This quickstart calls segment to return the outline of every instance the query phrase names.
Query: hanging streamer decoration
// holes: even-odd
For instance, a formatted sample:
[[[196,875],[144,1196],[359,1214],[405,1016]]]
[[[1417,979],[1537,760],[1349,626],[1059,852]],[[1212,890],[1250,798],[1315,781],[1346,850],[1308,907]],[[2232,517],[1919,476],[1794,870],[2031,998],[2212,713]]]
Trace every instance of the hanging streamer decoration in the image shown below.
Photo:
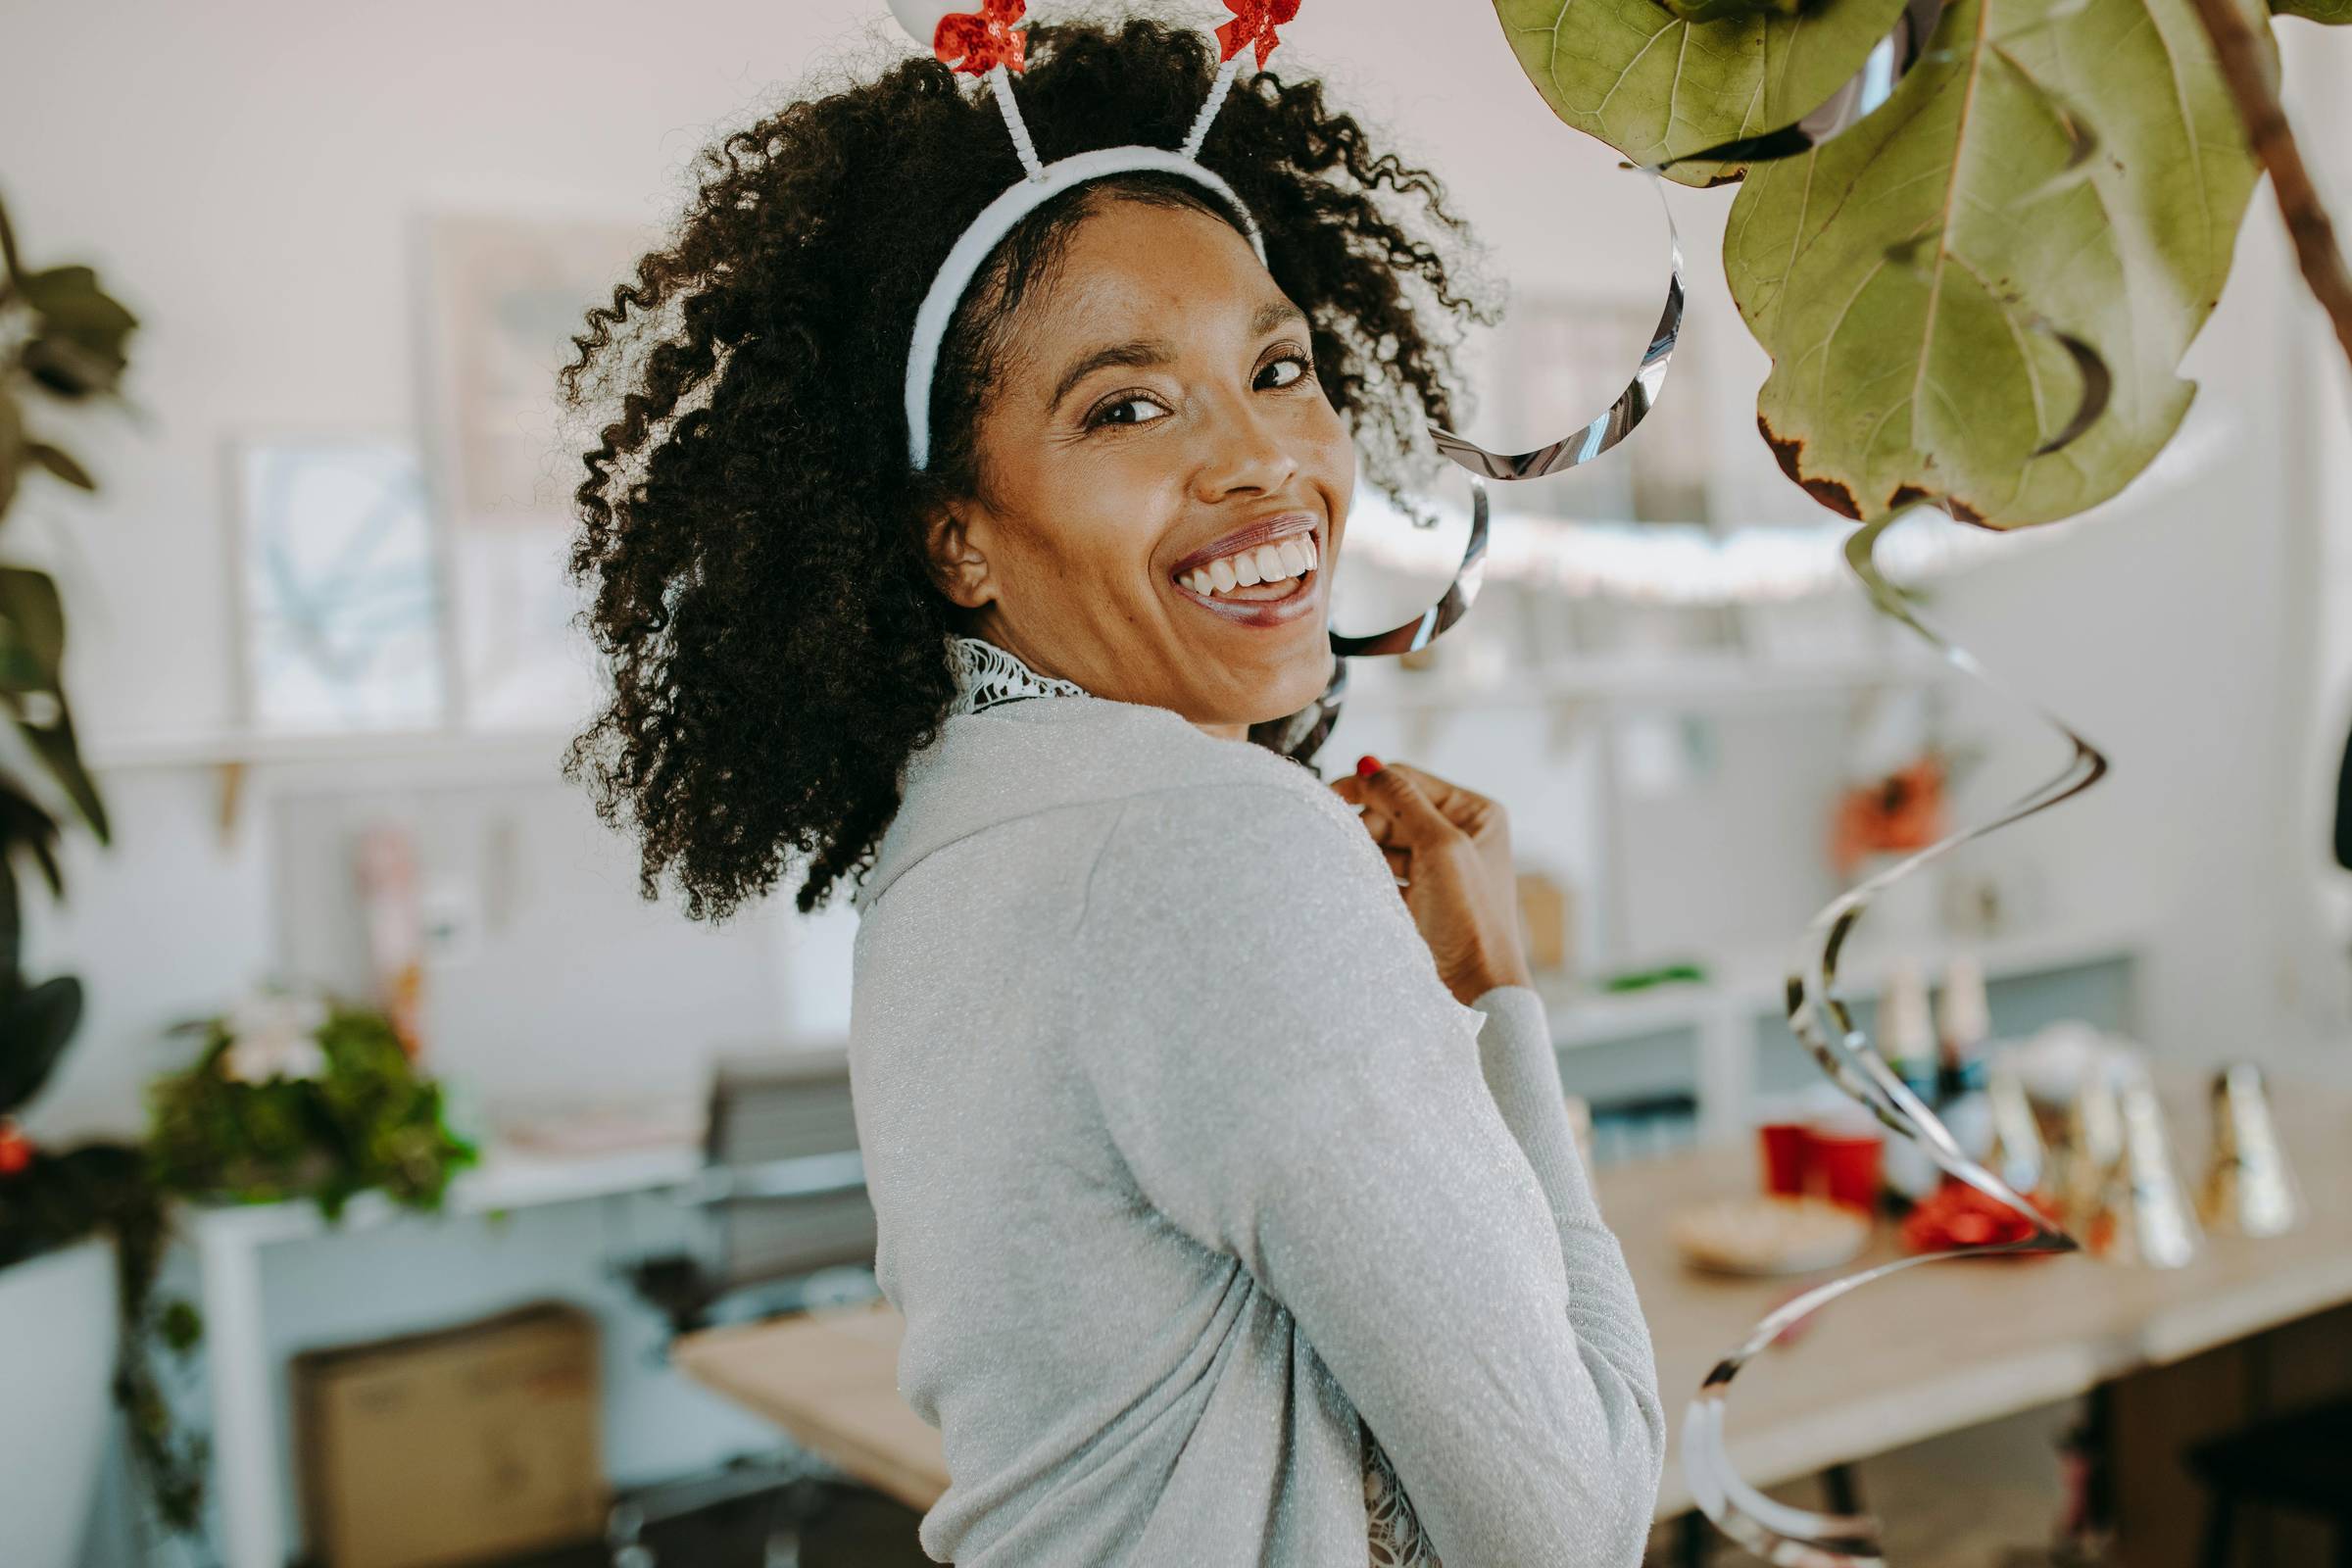
[[[1871,1516],[1819,1512],[1777,1502],[1742,1481],[1730,1459],[1724,1418],[1728,1391],[1740,1370],[1794,1324],[1840,1298],[1897,1272],[1951,1258],[2061,1253],[2079,1250],[2079,1243],[1991,1170],[1968,1157],[1943,1122],[1903,1083],[1851,1015],[1838,992],[1838,954],[1875,898],[1891,884],[1966,845],[2084,792],[2108,770],[2104,756],[2054,712],[1996,679],[1976,658],[1930,626],[1877,567],[1874,552],[1892,516],[1862,526],[1846,542],[1846,563],[1876,608],[1933,646],[1949,664],[2037,714],[2070,749],[2064,767],[1993,818],[1952,834],[1835,899],[1811,923],[1787,987],[1789,1027],[1834,1083],[1898,1135],[1915,1142],[1936,1166],[2001,1211],[2010,1240],[1912,1255],[1821,1285],[1775,1309],[1711,1370],[1688,1408],[1680,1445],[1685,1474],[1700,1511],[1737,1544],[1783,1568],[1880,1568],[1881,1525]],[[1902,76],[1919,61],[1942,12],[1942,0],[1911,0],[1855,74],[1820,104],[1788,124],[1652,166],[1652,173],[1678,163],[1757,163],[1803,155],[1884,105]],[[2079,370],[2083,389],[2074,415],[2033,454],[2045,457],[2080,438],[2106,409],[2112,387],[2110,368],[2091,344],[2037,317],[2028,324],[2062,346]],[[2084,178],[2098,144],[2080,117],[2052,103],[2073,143],[2066,165],[2047,189]],[[1914,268],[1917,260],[1899,245],[1888,252],[1889,265]]]
[[[1643,421],[1661,394],[1683,325],[1686,294],[1682,249],[1662,183],[1653,170],[1640,170],[1650,181],[1665,220],[1670,263],[1666,298],[1650,340],[1631,379],[1608,407],[1567,435],[1525,453],[1500,455],[1433,422],[1428,431],[1439,453],[1472,474],[1473,517],[1462,560],[1443,596],[1415,618],[1373,636],[1329,635],[1334,652],[1340,656],[1396,654],[1417,651],[1461,618],[1474,601],[1482,581],[1489,529],[1488,481],[1519,482],[1562,473],[1590,462],[1614,448]]]
[[[1847,564],[1877,608],[1934,646],[1948,663],[2035,711],[2071,749],[2065,767],[1997,816],[1929,847],[1840,897],[1814,918],[1788,987],[1788,1024],[1834,1083],[2002,1213],[2010,1240],[1909,1256],[1815,1288],[1774,1311],[1713,1368],[1690,1405],[1682,1433],[1682,1461],[1695,1500],[1706,1517],[1738,1544],[1783,1568],[1876,1568],[1883,1563],[1878,1521],[1865,1515],[1821,1513],[1776,1502],[1742,1481],[1730,1459],[1724,1421],[1727,1394],[1739,1372],[1792,1325],[1837,1299],[1893,1273],[1955,1257],[2056,1253],[2079,1250],[2076,1241],[1996,1174],[1968,1157],[1943,1122],[1895,1075],[1837,992],[1838,953],[1875,897],[1893,882],[1978,839],[2082,793],[2105,774],[2105,757],[2054,713],[1996,680],[1974,657],[1930,627],[1878,569],[1873,556],[1891,517],[1862,527],[1847,541]],[[1660,392],[1684,313],[1682,259],[1676,238],[1667,305],[1640,369],[1610,409],[1571,435],[1524,454],[1499,455],[1433,425],[1440,452],[1473,473],[1477,503],[1470,544],[1454,585],[1421,619],[1372,639],[1332,639],[1339,652],[1399,652],[1422,646],[1466,610],[1483,569],[1487,517],[1484,480],[1520,481],[1563,472],[1604,454],[1639,424]],[[1942,0],[1911,0],[1851,78],[1804,115],[1772,130],[1639,169],[1656,184],[1663,170],[1678,163],[1757,163],[1803,155],[1884,105],[1897,83],[1921,59],[1942,11]],[[2082,375],[2082,393],[2073,416],[2034,454],[2044,457],[2081,437],[2105,410],[2113,381],[2096,348],[2049,321],[2029,323],[2063,346]],[[2084,176],[2097,144],[2080,118],[2055,103],[2074,145],[2051,189]],[[1898,247],[1886,259],[1898,268],[1918,265]]]
[[[1900,1136],[1910,1139],[1946,1174],[1975,1190],[2025,1227],[2017,1240],[1913,1255],[1819,1286],[1776,1309],[1712,1369],[1687,1410],[1680,1446],[1685,1474],[1700,1510],[1739,1544],[1783,1568],[1874,1568],[1882,1563],[1879,1523],[1869,1516],[1822,1513],[1779,1503],[1741,1481],[1728,1454],[1724,1421],[1725,1396],[1738,1373],[1791,1325],[1838,1298],[1890,1274],[1949,1258],[2052,1253],[2078,1250],[2078,1243],[1993,1172],[1967,1156],[1942,1121],[1894,1073],[1837,994],[1838,952],[1876,896],[1897,880],[1968,844],[2086,791],[2108,768],[2104,755],[2052,711],[1996,680],[1975,658],[1925,623],[1874,564],[1875,547],[1892,517],[1857,529],[1846,545],[1846,560],[1876,608],[1929,642],[1948,663],[2034,711],[2063,737],[2071,751],[2063,769],[1995,817],[1939,841],[1840,896],[1814,918],[1787,989],[1789,1026],[1834,1082]]]

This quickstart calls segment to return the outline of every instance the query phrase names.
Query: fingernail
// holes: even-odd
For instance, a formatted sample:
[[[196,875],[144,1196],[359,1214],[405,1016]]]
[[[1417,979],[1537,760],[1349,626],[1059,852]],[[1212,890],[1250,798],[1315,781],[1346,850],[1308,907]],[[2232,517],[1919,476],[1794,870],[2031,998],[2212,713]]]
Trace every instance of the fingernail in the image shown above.
[[[1367,754],[1360,757],[1355,770],[1358,778],[1368,778],[1381,771],[1384,765],[1376,757]]]

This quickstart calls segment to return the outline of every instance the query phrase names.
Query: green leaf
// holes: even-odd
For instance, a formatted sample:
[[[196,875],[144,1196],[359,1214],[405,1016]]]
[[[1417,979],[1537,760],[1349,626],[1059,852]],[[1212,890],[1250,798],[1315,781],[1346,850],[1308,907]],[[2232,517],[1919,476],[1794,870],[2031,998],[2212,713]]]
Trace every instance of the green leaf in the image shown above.
[[[20,361],[29,376],[47,391],[72,401],[116,389],[127,362],[120,354],[110,357],[94,353],[55,332],[39,335],[24,347]]]
[[[86,491],[97,490],[96,482],[76,460],[58,448],[43,443],[33,442],[23,448],[26,458],[65,482]]]
[[[1819,105],[1855,73],[1903,9],[1902,0],[1829,0],[1798,15],[1748,15],[1704,22],[1684,21],[1651,0],[1494,0],[1515,57],[1559,118],[1644,165],[1682,157],[1791,123]],[[1690,163],[1667,170],[1667,177],[1697,186],[1739,177],[1736,168]]]
[[[24,438],[21,413],[6,386],[0,384],[0,515],[4,515],[13,501],[23,461]]]
[[[79,982],[69,975],[0,996],[0,1112],[13,1112],[32,1099],[46,1083],[79,1020],[83,1001]]]
[[[11,692],[55,692],[59,686],[65,632],[63,608],[54,580],[45,573],[25,567],[0,566],[0,690]]]
[[[1801,11],[1799,0],[1658,0],[1659,4],[1676,16],[1690,22],[1704,23],[1768,15],[1793,17]]]
[[[0,859],[4,859],[7,854],[21,848],[30,852],[53,897],[63,898],[62,869],[56,854],[61,829],[49,812],[12,780],[0,776]]]
[[[2003,528],[2066,517],[2113,495],[2145,466],[2178,427],[2195,389],[2176,369],[2224,284],[2257,170],[2189,0],[1952,0],[1923,59],[1879,111],[1809,155],[1751,168],[1728,220],[1723,256],[1736,302],[1775,365],[1758,397],[1759,422],[1792,479],[1845,515],[1875,519],[1919,499],[1946,498],[1957,514]],[[2084,372],[2054,333],[2064,331],[2093,347],[2114,379],[2107,407],[2080,437],[2044,454],[2083,405]]]
[[[121,360],[124,341],[139,322],[129,311],[102,291],[91,267],[74,265],[23,273],[19,280],[20,295],[59,334],[98,357]]]
[[[2327,24],[2352,24],[2352,0],[2273,0],[2270,10],[2275,14],[2295,16]]]
[[[103,802],[78,754],[70,709],[60,684],[66,624],[55,582],[44,573],[24,567],[0,567],[0,691],[16,696],[18,727],[32,751],[45,764],[101,843],[109,842],[110,831]],[[28,716],[24,698],[36,695],[54,707],[54,715]]]
[[[54,724],[39,725],[21,719],[18,727],[33,752],[40,758],[101,846],[111,843],[111,828],[104,803],[78,753],[77,741],[69,707],[59,694],[59,709]]]

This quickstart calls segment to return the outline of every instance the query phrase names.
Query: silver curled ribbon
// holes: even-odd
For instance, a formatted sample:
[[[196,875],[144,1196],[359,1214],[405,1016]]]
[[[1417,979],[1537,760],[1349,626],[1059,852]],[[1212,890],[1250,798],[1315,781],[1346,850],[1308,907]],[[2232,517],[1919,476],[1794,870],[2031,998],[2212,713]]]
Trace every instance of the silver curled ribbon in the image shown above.
[[[1816,105],[1794,120],[1763,132],[1736,138],[1646,166],[1655,172],[1690,163],[1750,164],[1776,161],[1807,153],[1860,121],[1886,102],[1904,75],[1925,57],[1925,46],[1940,20],[1945,0],[1907,0],[1888,29],[1873,46],[1855,72]]]
[[[1835,1083],[1897,1135],[1913,1141],[1939,1169],[2018,1216],[2032,1229],[2019,1240],[1906,1256],[1820,1285],[1776,1308],[1710,1371],[1688,1407],[1680,1441],[1684,1472],[1699,1510],[1737,1544],[1781,1568],[1882,1568],[1881,1524],[1869,1515],[1819,1512],[1775,1501],[1742,1480],[1730,1460],[1724,1419],[1727,1392],[1740,1371],[1795,1323],[1841,1298],[1893,1273],[1952,1258],[2062,1253],[2081,1250],[2077,1241],[1995,1174],[1964,1152],[1940,1118],[1895,1074],[1838,995],[1838,961],[1844,943],[1875,898],[1887,887],[1962,847],[2081,794],[2108,771],[2105,756],[2052,710],[1995,678],[1975,657],[1925,623],[1876,566],[1874,552],[1891,517],[1858,528],[1844,547],[1847,564],[1877,609],[1933,646],[1947,663],[2043,719],[2071,748],[2063,767],[1998,814],[1931,845],[1834,900],[1811,921],[1787,989],[1787,1015],[1792,1031]],[[1806,115],[1777,129],[1668,160],[1652,170],[1687,162],[1766,162],[1807,153],[1885,104],[1902,77],[1920,61],[1941,15],[1944,0],[1910,0],[1853,76]],[[2037,317],[2028,323],[2066,349],[2083,381],[2082,397],[2069,421],[2033,454],[2044,457],[2074,442],[2092,426],[2106,408],[2113,380],[2104,360],[2090,344]],[[2072,143],[2067,166],[2034,196],[2053,193],[2086,176],[2097,140],[2066,104],[2056,103]],[[1899,245],[1887,254],[1894,265],[1914,265]]]
[[[1440,599],[1412,619],[1374,635],[1348,636],[1332,630],[1329,641],[1338,658],[1410,653],[1421,649],[1466,614],[1482,586],[1489,531],[1489,499],[1485,481],[1518,482],[1561,473],[1592,461],[1616,446],[1646,417],[1662,389],[1681,331],[1685,311],[1684,264],[1678,232],[1655,171],[1642,170],[1650,179],[1666,221],[1670,259],[1667,296],[1651,339],[1629,382],[1605,410],[1561,439],[1517,456],[1498,454],[1432,422],[1427,429],[1439,453],[1472,474],[1473,515],[1461,562]],[[1331,707],[1345,679],[1337,674],[1324,702]]]
[[[1875,546],[1892,518],[1883,518],[1855,531],[1844,548],[1847,562],[1876,607],[1935,647],[1946,662],[2042,718],[2072,749],[2063,768],[1994,817],[1946,837],[1840,896],[1814,917],[1788,986],[1788,1018],[1793,1031],[1833,1081],[1897,1134],[1915,1142],[1941,1170],[2023,1218],[2034,1230],[2020,1240],[1907,1256],[1819,1286],[1777,1308],[1712,1369],[1687,1410],[1680,1446],[1685,1474],[1700,1511],[1740,1545],[1783,1568],[1876,1568],[1882,1564],[1880,1524],[1871,1516],[1822,1513],[1777,1502],[1741,1481],[1727,1453],[1723,1412],[1726,1392],[1740,1370],[1792,1324],[1834,1300],[1895,1272],[1951,1258],[2078,1251],[2079,1243],[1990,1170],[1965,1153],[1942,1121],[1895,1074],[1836,994],[1838,957],[1845,940],[1876,896],[1897,880],[1966,845],[2080,794],[2098,781],[2109,767],[2104,755],[2049,709],[1999,681],[1971,655],[1924,622],[1874,564]]]

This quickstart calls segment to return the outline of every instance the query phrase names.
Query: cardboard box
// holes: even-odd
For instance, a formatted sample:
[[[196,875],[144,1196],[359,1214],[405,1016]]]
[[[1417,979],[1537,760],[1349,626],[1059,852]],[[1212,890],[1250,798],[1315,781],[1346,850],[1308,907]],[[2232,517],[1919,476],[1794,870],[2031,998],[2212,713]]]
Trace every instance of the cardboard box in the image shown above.
[[[306,1529],[313,1557],[326,1568],[442,1568],[602,1537],[608,1500],[601,1457],[597,1330],[592,1317],[563,1303],[541,1303],[447,1330],[299,1355],[292,1365]]]

